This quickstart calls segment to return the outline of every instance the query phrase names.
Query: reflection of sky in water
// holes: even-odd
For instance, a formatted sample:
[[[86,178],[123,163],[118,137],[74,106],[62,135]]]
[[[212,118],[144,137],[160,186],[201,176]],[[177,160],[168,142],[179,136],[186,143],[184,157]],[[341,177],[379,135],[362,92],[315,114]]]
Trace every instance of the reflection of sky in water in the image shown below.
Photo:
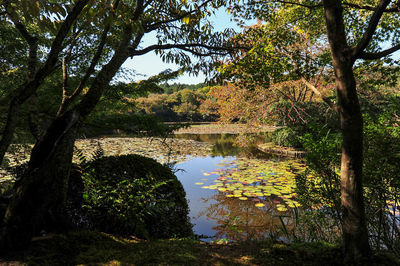
[[[281,165],[282,160],[258,152],[254,153],[250,150],[232,146],[232,135],[205,135],[190,135],[190,139],[211,143],[213,147],[209,156],[200,157],[192,156],[186,157],[184,162],[180,161],[175,165],[176,175],[185,189],[190,211],[189,216],[194,225],[193,229],[195,234],[213,237],[212,239],[202,239],[208,241],[216,239],[242,240],[247,239],[261,239],[270,234],[280,237],[281,220],[278,218],[283,215],[290,215],[284,204],[280,207],[283,200],[279,196],[292,193],[282,186],[286,184],[287,170],[287,165]],[[243,186],[233,185],[229,187],[224,180],[235,180],[236,183],[240,183],[250,189],[252,184],[259,184],[262,188],[256,189],[260,194],[262,189],[268,196],[256,196],[250,194],[255,192],[247,189],[248,198],[234,196],[233,190],[242,191]],[[223,178],[218,180],[219,184],[213,182],[220,177],[213,171],[231,168],[228,179]],[[230,192],[221,192],[216,189],[206,189],[201,187],[209,187],[223,184]],[[237,175],[232,168],[241,169],[239,175],[243,182],[237,181]],[[267,181],[262,184],[253,177],[265,177]],[[246,159],[248,152],[261,160]],[[289,230],[293,225],[293,221],[284,221]],[[230,194],[228,199],[225,194]],[[188,136],[180,136],[181,139]],[[221,174],[226,175],[225,170]],[[279,168],[281,173],[277,174]],[[262,206],[255,205],[260,203]]]
[[[185,170],[176,172],[178,178],[182,184],[186,192],[186,197],[188,200],[190,211],[189,215],[194,226],[193,230],[197,234],[202,235],[200,234],[211,236],[215,235],[215,231],[211,229],[217,225],[216,221],[207,219],[205,216],[198,217],[199,213],[205,210],[210,204],[217,203],[213,200],[209,200],[208,202],[204,202],[203,198],[209,198],[219,192],[216,190],[202,189],[202,185],[196,185],[195,182],[201,182],[205,185],[210,185],[218,176],[216,175],[204,176],[203,172],[210,172],[220,167],[217,166],[221,161],[234,160],[236,157],[220,157],[222,156],[214,157],[209,156],[205,157],[195,157],[183,163],[177,164],[175,168]],[[206,181],[201,179],[209,179]]]

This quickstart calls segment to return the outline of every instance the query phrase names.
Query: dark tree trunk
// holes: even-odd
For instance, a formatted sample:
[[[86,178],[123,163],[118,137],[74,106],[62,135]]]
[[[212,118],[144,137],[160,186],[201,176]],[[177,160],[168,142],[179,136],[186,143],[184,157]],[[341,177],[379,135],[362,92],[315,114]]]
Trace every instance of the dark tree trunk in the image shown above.
[[[66,199],[67,185],[70,169],[76,132],[79,126],[79,114],[73,112],[69,112],[55,120],[47,131],[39,140],[32,151],[31,158],[28,168],[16,186],[16,192],[9,205],[5,215],[3,227],[0,233],[0,247],[1,251],[18,249],[27,246],[33,235],[38,233],[43,229],[47,230],[57,231],[63,228],[66,222],[65,220],[64,209]]]
[[[370,253],[370,248],[368,240],[368,233],[366,225],[365,212],[363,194],[362,172],[363,160],[363,121],[356,90],[356,84],[352,69],[352,65],[347,65],[343,64],[335,70],[337,77],[338,103],[343,143],[342,144],[341,173],[341,202],[343,213],[343,234],[346,256],[350,260],[358,260],[363,257],[367,257]]]
[[[336,81],[338,100],[338,109],[340,120],[343,141],[342,146],[341,171],[341,200],[343,215],[343,235],[346,261],[351,262],[360,262],[361,258],[365,258],[369,256],[370,252],[365,216],[365,211],[363,197],[362,171],[363,161],[363,121],[356,89],[356,83],[353,71],[353,66],[356,59],[354,52],[354,48],[349,47],[347,43],[342,11],[341,1],[337,0],[324,0],[324,6],[327,31]]]

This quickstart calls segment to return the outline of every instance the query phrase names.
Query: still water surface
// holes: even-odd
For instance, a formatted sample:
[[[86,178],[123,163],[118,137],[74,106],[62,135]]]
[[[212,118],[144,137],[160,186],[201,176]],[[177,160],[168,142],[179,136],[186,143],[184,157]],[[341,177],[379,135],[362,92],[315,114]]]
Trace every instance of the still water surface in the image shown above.
[[[287,216],[293,211],[289,208],[285,211],[278,211],[276,206],[282,206],[282,198],[271,194],[248,197],[235,197],[230,193],[216,189],[204,189],[214,184],[224,175],[240,175],[247,172],[240,171],[237,161],[246,161],[243,149],[233,146],[234,135],[219,134],[209,135],[199,135],[190,134],[175,136],[179,138],[189,138],[195,140],[208,142],[214,145],[210,155],[205,157],[191,157],[187,160],[176,165],[176,175],[183,185],[186,192],[190,210],[190,216],[195,234],[201,235],[203,240],[209,241],[218,240],[226,241],[250,239],[262,239],[270,235],[279,236],[282,232],[282,222],[290,229],[292,222]],[[258,157],[265,157],[261,159],[256,159],[257,165],[261,169],[263,164],[279,163],[282,159],[258,153]],[[254,204],[261,203],[265,206],[258,207]],[[245,181],[245,188],[251,188]],[[262,180],[256,184],[261,184]]]

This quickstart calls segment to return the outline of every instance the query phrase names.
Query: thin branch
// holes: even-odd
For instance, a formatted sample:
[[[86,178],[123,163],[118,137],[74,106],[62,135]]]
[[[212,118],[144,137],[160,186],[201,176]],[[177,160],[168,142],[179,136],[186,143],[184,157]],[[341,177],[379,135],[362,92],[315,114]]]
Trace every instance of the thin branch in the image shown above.
[[[296,62],[293,58],[290,53],[286,54],[288,55],[292,62],[295,68],[295,73],[299,76],[301,81],[313,92],[317,95],[326,103],[327,103],[330,108],[337,112],[338,112],[338,108],[330,99],[325,96],[312,84],[305,78],[304,77],[300,71],[298,66]]]
[[[90,64],[73,93],[69,97],[63,89],[63,99],[59,109],[57,113],[57,116],[65,112],[69,106],[76,98],[80,94],[90,77],[94,72],[95,68],[99,61],[105,45],[107,40],[107,36],[109,31],[111,27],[111,22],[108,22],[105,27],[100,38],[100,42],[92,59]],[[116,10],[119,0],[117,0],[113,6],[113,10]]]
[[[139,46],[140,42],[142,39],[144,35],[143,33],[139,33],[135,38],[132,43],[131,47],[129,49],[135,50]]]
[[[400,50],[400,44],[398,44],[388,49],[378,52],[372,53],[374,52],[361,52],[358,57],[358,58],[368,60],[372,60],[379,59],[386,56],[391,54],[399,50]]]
[[[353,59],[357,59],[358,58],[360,53],[364,51],[365,49],[369,44],[372,38],[372,37],[376,31],[379,22],[387,6],[390,4],[391,0],[380,0],[379,4],[372,16],[369,22],[368,27],[364,33],[361,39],[356,46],[352,48]]]
[[[290,1],[278,0],[274,1],[282,4],[284,4],[295,5],[303,7],[310,9],[318,8],[323,6],[322,2],[321,4],[311,5],[300,3]]]
[[[93,74],[96,66],[100,59],[105,45],[107,40],[107,36],[110,29],[110,23],[108,23],[102,33],[99,45],[98,46],[95,54],[92,59],[91,63],[86,71],[84,76],[83,77],[80,81],[77,87],[73,93],[70,97],[71,98],[75,98],[81,91],[91,75]]]
[[[336,104],[333,103],[330,99],[323,95],[322,94],[317,88],[303,77],[301,77],[301,81],[310,89],[317,95],[326,103],[327,103],[330,108],[337,112],[338,112],[338,108]]]
[[[352,3],[344,2],[343,5],[346,6],[357,9],[364,10],[373,11],[377,11],[377,8],[372,6],[366,5],[360,5]],[[392,13],[399,12],[400,10],[400,8],[398,6],[394,7],[387,8],[382,12],[387,13]]]
[[[203,7],[205,6],[213,0],[207,0],[197,7],[199,8],[180,14],[180,15],[170,19],[153,23],[153,24],[145,26],[146,33],[152,31],[156,29],[161,25],[174,22],[180,20],[181,20],[186,17],[197,12]]]
[[[63,98],[68,96],[67,95],[68,81],[68,74],[67,69],[65,56],[62,61],[62,82]]]
[[[156,50],[163,50],[176,48],[177,49],[182,49],[182,50],[196,47],[201,48],[212,50],[226,51],[231,50],[231,48],[225,47],[216,47],[208,45],[202,44],[161,44],[157,45],[152,45],[140,50],[136,50],[132,48],[130,48],[130,57],[134,56],[143,55],[151,51]]]
[[[178,48],[181,50],[191,53],[196,56],[201,57],[213,55],[225,55],[229,54],[228,50],[220,51],[222,50],[218,51],[209,50],[209,52],[205,52],[207,53],[197,51],[187,48]]]

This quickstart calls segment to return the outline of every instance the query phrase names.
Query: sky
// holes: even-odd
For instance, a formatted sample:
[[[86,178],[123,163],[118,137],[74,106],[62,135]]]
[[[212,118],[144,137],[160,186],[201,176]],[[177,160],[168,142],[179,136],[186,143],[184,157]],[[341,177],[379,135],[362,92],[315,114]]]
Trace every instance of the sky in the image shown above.
[[[132,59],[128,59],[122,67],[131,69],[135,70],[138,75],[134,79],[135,81],[145,78],[141,75],[150,76],[155,75],[169,68],[173,70],[177,70],[178,66],[172,63],[168,64],[164,63],[154,52],[151,52],[141,56],[136,56]],[[240,31],[240,29],[235,22],[231,21],[231,16],[223,9],[219,9],[211,18],[215,31],[221,31],[227,28],[232,28],[236,30],[236,31]],[[196,84],[204,82],[205,78],[204,74],[200,74],[197,76],[190,75],[186,73],[178,78],[169,82],[170,83]],[[155,40],[155,34],[149,34],[145,36],[141,45],[144,47],[151,44],[154,44]]]

